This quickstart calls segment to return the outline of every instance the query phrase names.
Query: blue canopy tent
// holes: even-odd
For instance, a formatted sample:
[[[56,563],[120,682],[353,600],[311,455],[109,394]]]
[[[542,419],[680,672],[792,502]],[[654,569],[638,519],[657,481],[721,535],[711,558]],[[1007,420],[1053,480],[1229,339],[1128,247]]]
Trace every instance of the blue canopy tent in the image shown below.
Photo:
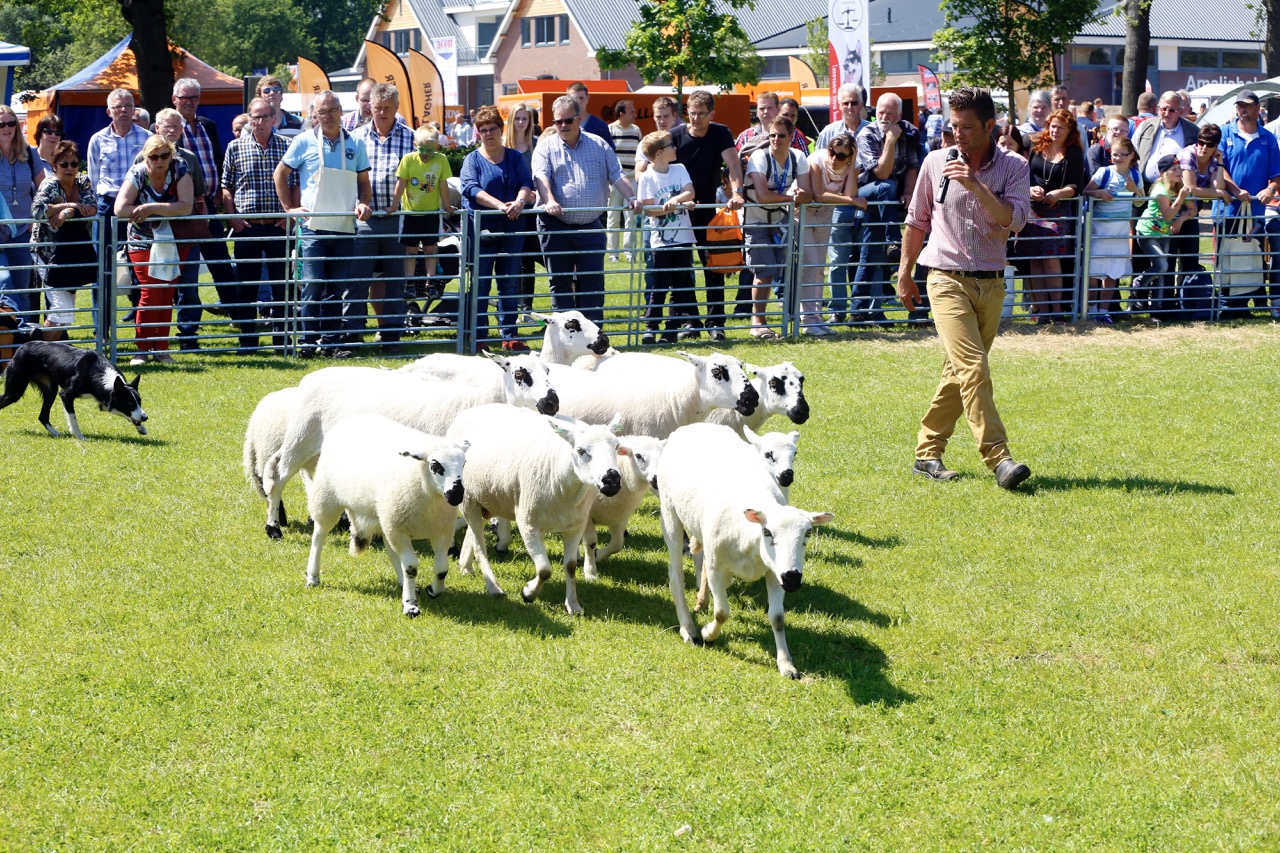
[[[0,72],[3,76],[3,104],[10,104],[13,93],[14,67],[30,65],[30,50],[26,47],[15,45],[0,41]]]

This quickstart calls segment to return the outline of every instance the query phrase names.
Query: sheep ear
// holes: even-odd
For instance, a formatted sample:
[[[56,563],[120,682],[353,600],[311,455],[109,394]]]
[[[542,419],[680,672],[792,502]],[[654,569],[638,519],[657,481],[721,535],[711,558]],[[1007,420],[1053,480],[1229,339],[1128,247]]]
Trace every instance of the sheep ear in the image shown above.
[[[633,455],[630,449],[624,445],[619,444],[617,451],[617,455],[622,456]]]
[[[676,351],[683,357],[692,364],[696,366],[700,366],[705,362],[705,358],[686,351]]]
[[[481,350],[480,353],[481,356],[488,359],[495,360],[498,358],[498,355],[489,350]]]
[[[528,312],[528,316],[541,324],[545,327],[555,323],[555,318],[553,314],[551,315],[534,312]]]
[[[797,445],[800,438],[800,434],[799,431],[792,431],[787,434],[792,443]]]
[[[575,439],[575,432],[568,426],[563,423],[558,421],[552,417],[548,417],[547,421],[556,434],[565,439],[568,443],[573,444]]]
[[[619,435],[623,434],[623,417],[621,412],[615,412],[614,416],[608,424],[608,429],[615,435]]]
[[[819,513],[810,513],[809,518],[812,525],[825,525],[834,520],[834,515],[829,512],[821,512]]]
[[[759,374],[766,369],[753,364],[745,362],[742,362],[743,369],[755,374]]]
[[[403,457],[412,458],[419,461],[425,461],[427,458],[427,454],[412,452],[414,451],[400,451],[399,455]]]
[[[743,435],[748,443],[755,447],[759,447],[760,436],[752,430],[749,426],[744,424],[743,427]]]
[[[463,440],[457,445],[461,453],[466,453],[470,446],[470,442],[467,440]]]
[[[762,526],[766,524],[766,519],[764,513],[754,509],[746,509],[743,514],[745,519],[751,522]]]

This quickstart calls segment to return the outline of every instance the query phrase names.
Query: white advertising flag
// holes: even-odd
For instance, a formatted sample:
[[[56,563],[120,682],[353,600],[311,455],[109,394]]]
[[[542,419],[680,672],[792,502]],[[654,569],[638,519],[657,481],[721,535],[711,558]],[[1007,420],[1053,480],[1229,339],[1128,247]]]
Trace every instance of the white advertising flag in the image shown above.
[[[435,55],[435,63],[443,80],[445,90],[444,95],[447,104],[459,104],[457,68],[458,64],[456,39],[452,37],[432,38],[432,50]]]
[[[846,83],[855,83],[868,89],[870,85],[870,63],[868,14],[868,0],[829,0],[829,79],[832,119],[836,120],[841,117],[838,92],[840,86]]]

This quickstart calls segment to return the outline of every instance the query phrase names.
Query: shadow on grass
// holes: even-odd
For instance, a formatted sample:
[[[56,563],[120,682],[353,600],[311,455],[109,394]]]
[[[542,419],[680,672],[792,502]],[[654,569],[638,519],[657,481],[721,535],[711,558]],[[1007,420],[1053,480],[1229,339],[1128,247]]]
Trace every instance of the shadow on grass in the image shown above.
[[[854,530],[847,530],[831,525],[820,528],[815,528],[815,534],[824,537],[829,537],[871,548],[882,549],[899,548],[902,544],[902,539],[894,534],[883,538],[878,538],[867,536]]]
[[[1157,479],[1140,476],[1120,477],[1058,477],[1034,475],[1032,479],[1018,490],[1020,494],[1033,495],[1042,491],[1049,492],[1110,489],[1121,491],[1167,494],[1183,493],[1221,495],[1235,495],[1231,487],[1185,481]]]
[[[150,447],[166,447],[170,444],[167,440],[150,435],[140,436],[122,421],[122,425],[132,431],[124,433],[99,432],[91,427],[87,431],[82,423],[81,430],[87,442],[106,441],[122,444],[131,444]],[[41,425],[34,428],[22,428],[18,430],[25,436],[37,439],[43,437],[56,442],[69,442],[74,446],[80,446],[80,442],[73,437],[65,424],[60,425],[50,419],[52,424],[61,434],[57,439],[53,438]],[[109,425],[102,425],[102,429],[108,429]]]

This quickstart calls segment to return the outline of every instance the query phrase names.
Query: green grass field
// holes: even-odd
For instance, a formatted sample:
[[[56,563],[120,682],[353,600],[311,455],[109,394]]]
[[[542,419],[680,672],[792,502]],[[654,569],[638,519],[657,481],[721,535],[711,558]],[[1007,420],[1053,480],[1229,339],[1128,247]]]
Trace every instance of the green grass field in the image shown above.
[[[865,332],[823,342],[736,344],[729,351],[760,365],[790,359],[805,371],[813,417],[803,428],[794,504],[838,516],[813,536],[803,588],[787,597],[789,642],[803,680],[779,677],[760,584],[732,588],[733,618],[717,646],[697,649],[679,642],[654,499],[633,520],[627,548],[578,590],[586,617],[565,616],[560,570],[532,606],[513,594],[532,572],[520,545],[494,565],[509,598],[489,600],[478,575],[450,574],[448,593],[405,620],[394,575],[380,547],[351,558],[344,535],[331,536],[320,589],[303,586],[309,535],[297,520],[278,543],[263,535],[264,508],[239,471],[243,426],[258,399],[320,365],[191,355],[168,367],[142,369],[150,436],[139,438],[125,421],[79,406],[88,443],[50,439],[37,424],[34,394],[0,414],[9,459],[0,490],[8,517],[0,564],[0,850],[413,850],[1280,849],[1280,608],[1276,602],[1280,326],[1241,326],[1013,331],[996,341],[996,394],[1017,455],[1035,471],[1024,494],[996,489],[962,423],[946,459],[965,478],[941,485],[908,473],[916,428],[939,374],[942,352],[932,332]],[[305,517],[301,485],[285,493],[294,516]]]

